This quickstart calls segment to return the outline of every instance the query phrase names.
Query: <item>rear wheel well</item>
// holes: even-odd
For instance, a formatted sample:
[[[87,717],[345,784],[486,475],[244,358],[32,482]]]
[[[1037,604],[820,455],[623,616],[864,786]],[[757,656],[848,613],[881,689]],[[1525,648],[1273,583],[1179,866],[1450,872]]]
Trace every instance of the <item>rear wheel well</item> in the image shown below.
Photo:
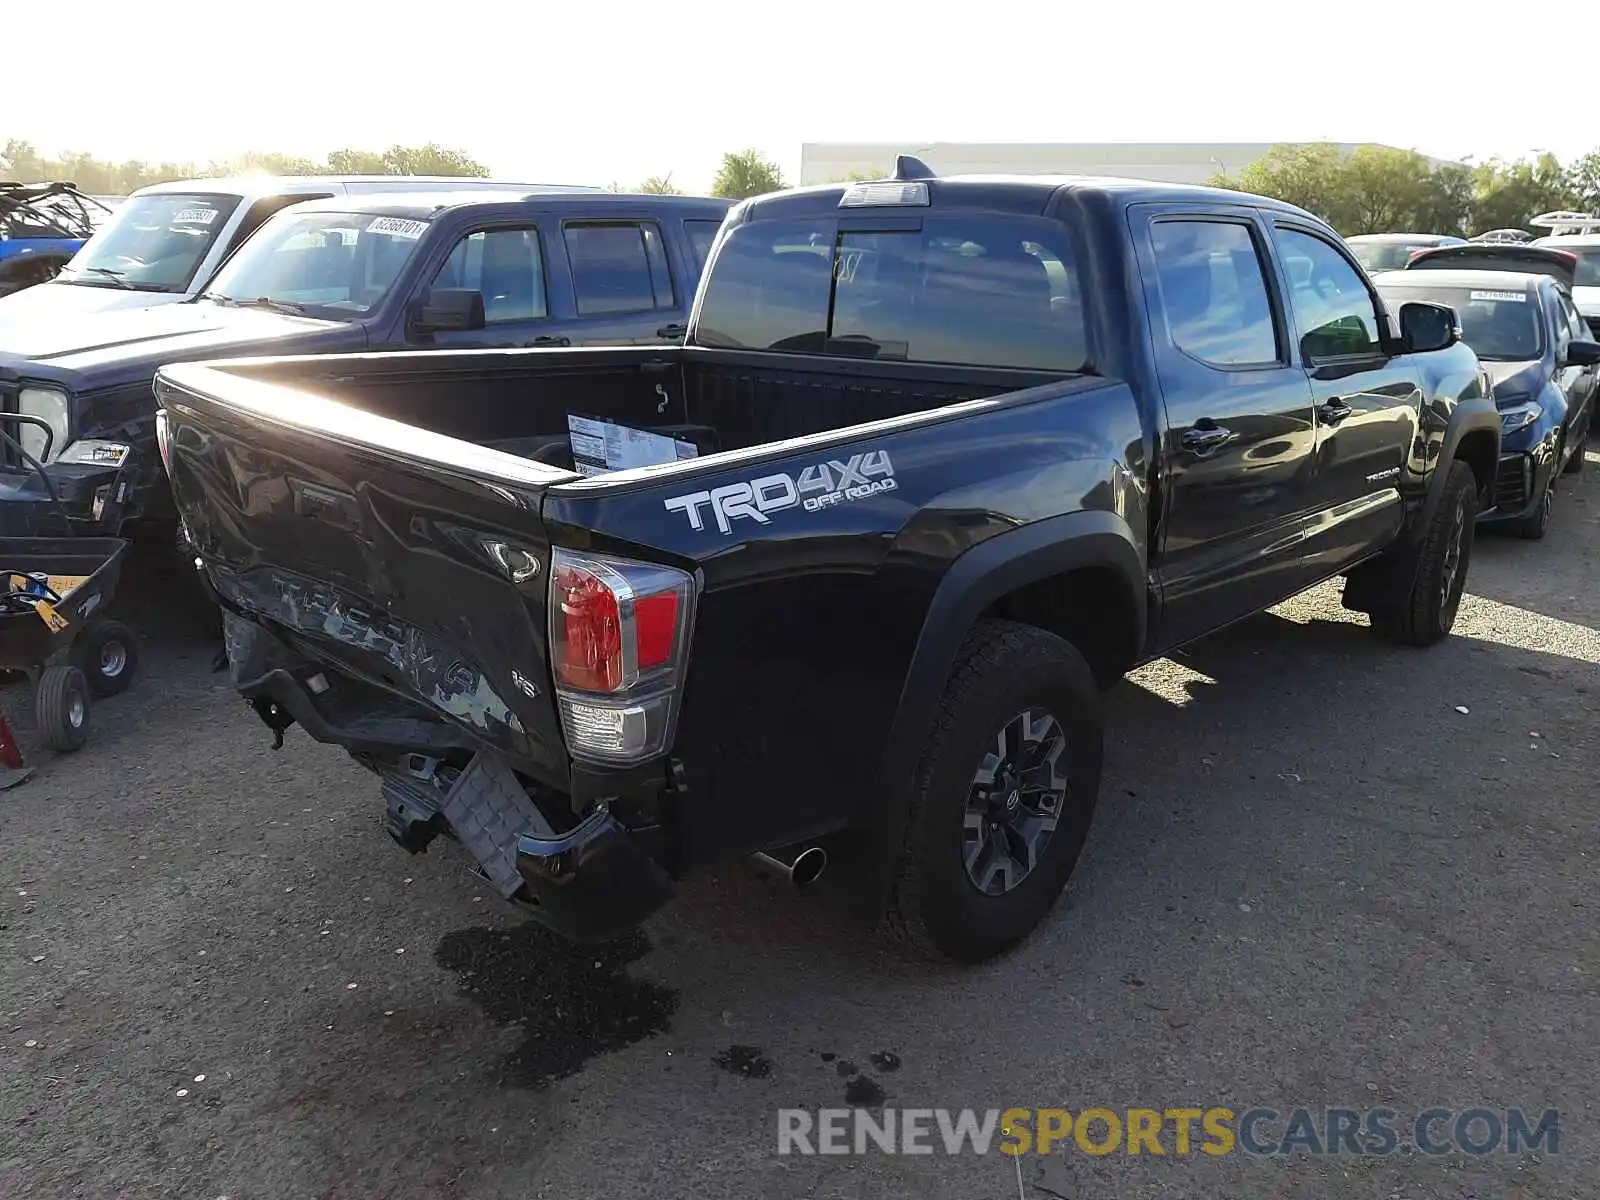
[[[1493,434],[1485,429],[1464,434],[1456,450],[1456,459],[1465,463],[1473,470],[1480,499],[1491,494],[1498,465]]]
[[[1101,688],[1109,687],[1135,663],[1139,649],[1138,602],[1119,573],[1107,567],[1083,567],[1031,582],[995,600],[982,615],[1024,623],[1058,635],[1076,647],[1088,662]]]

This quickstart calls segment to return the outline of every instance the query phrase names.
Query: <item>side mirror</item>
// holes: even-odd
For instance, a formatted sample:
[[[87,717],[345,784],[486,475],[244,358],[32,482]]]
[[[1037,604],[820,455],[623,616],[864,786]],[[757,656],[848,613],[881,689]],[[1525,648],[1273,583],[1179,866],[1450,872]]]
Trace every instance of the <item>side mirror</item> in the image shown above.
[[[478,290],[440,288],[431,290],[418,307],[411,324],[414,332],[423,333],[479,330],[486,326],[483,294]]]
[[[1566,365],[1584,367],[1600,365],[1600,342],[1590,340],[1574,339],[1569,344],[1565,361]]]
[[[1461,341],[1461,327],[1456,312],[1448,306],[1425,302],[1415,301],[1402,304],[1399,311],[1403,353],[1419,353],[1446,349]]]

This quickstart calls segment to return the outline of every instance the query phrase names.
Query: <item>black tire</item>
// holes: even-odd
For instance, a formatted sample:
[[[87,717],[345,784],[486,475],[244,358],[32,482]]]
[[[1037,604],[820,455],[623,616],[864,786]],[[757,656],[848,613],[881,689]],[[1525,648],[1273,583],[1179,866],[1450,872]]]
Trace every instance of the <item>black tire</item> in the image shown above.
[[[1508,529],[1514,536],[1527,540],[1542,540],[1549,528],[1554,503],[1554,488],[1553,480],[1547,484],[1538,504],[1530,513],[1509,523]]]
[[[1563,470],[1563,475],[1580,475],[1584,469],[1590,430],[1586,429],[1584,434],[1575,447]]]
[[[97,697],[109,697],[126,690],[137,672],[139,661],[137,641],[131,629],[123,623],[113,620],[98,620],[90,623],[74,644],[74,661],[83,672],[91,692]]]
[[[1471,557],[1477,511],[1477,481],[1469,465],[1456,461],[1450,465],[1440,502],[1423,537],[1419,552],[1419,564],[1410,595],[1400,606],[1371,612],[1372,628],[1385,638],[1398,643],[1419,646],[1433,645],[1447,636],[1454,625]]]
[[[90,695],[87,682],[81,670],[74,665],[58,664],[46,668],[41,675],[35,695],[35,718],[41,740],[48,749],[64,753],[79,750],[86,742],[89,719]]]
[[[1096,805],[1101,771],[1103,718],[1101,693],[1086,660],[1071,643],[1037,628],[1008,621],[986,620],[975,626],[962,646],[913,778],[911,804],[888,917],[890,932],[927,954],[973,963],[1003,952],[1023,940],[1047,915],[1064,888],[1082,850]],[[1034,802],[1054,809],[1055,825],[1014,883],[1008,873],[999,893],[983,894],[973,875],[973,857],[983,860],[985,831],[969,826],[969,819],[985,824],[969,807],[997,791],[980,792],[976,776],[1017,720],[1045,731],[1038,743],[1018,743],[1019,757],[1060,736],[1063,788],[1058,796],[1037,791]],[[1048,814],[1017,802],[1029,790],[1003,761],[1004,774],[1017,782],[1003,808],[1034,817]],[[1048,725],[1029,714],[1047,714],[1055,724]],[[1034,769],[1049,771],[1051,763],[1042,761]]]

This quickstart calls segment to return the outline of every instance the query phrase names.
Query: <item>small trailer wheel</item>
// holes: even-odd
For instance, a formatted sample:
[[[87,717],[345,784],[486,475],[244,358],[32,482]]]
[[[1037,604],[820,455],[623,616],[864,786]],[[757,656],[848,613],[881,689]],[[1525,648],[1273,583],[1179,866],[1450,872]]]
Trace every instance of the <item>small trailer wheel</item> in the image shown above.
[[[99,620],[90,623],[75,642],[73,658],[86,677],[90,690],[97,697],[108,697],[121,693],[130,685],[138,668],[138,650],[134,634],[128,626],[116,620]]]
[[[71,752],[83,747],[87,737],[90,700],[89,688],[83,672],[74,665],[59,664],[46,668],[40,676],[35,697],[35,714],[40,738],[47,747],[58,752]]]

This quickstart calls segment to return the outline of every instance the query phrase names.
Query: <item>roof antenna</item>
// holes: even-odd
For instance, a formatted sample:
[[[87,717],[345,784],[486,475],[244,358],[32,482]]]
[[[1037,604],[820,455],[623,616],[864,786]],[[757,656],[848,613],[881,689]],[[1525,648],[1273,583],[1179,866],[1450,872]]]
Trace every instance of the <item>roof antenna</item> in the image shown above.
[[[896,156],[896,164],[892,178],[897,181],[925,180],[937,178],[936,173],[920,159],[911,155],[902,154]]]

